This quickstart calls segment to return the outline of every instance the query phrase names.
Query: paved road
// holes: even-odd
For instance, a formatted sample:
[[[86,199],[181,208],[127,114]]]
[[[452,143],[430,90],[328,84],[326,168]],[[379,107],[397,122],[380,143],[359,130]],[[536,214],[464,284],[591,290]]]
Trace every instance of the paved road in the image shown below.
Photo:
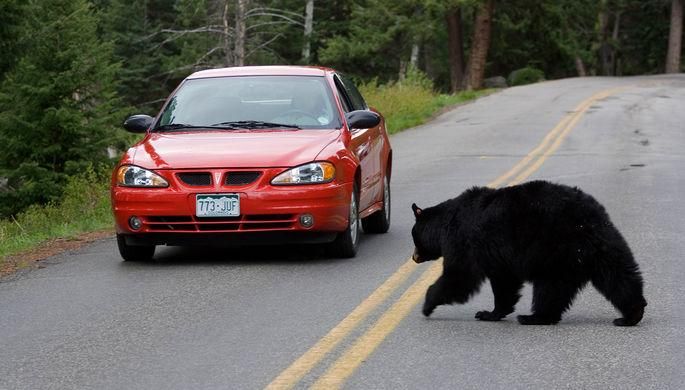
[[[394,136],[393,225],[388,235],[364,236],[359,256],[350,260],[330,260],[313,248],[279,248],[251,250],[162,248],[153,262],[140,264],[120,262],[113,238],[46,260],[47,267],[0,280],[0,389],[119,389],[264,388],[304,354],[322,352],[310,349],[329,333],[335,347],[289,384],[301,389],[311,386],[338,361],[357,367],[339,380],[346,389],[505,389],[556,388],[591,389],[682,389],[685,382],[685,239],[685,200],[685,75],[648,77],[570,79],[508,89],[445,114],[429,124]],[[488,184],[512,168],[533,149],[563,120],[575,119],[557,148],[527,179],[542,178],[581,187],[602,202],[632,248],[646,279],[647,314],[640,327],[619,329],[610,324],[617,313],[592,287],[585,289],[559,326],[523,328],[513,318],[497,323],[481,323],[472,318],[476,311],[491,308],[492,295],[487,285],[468,305],[439,307],[430,319],[424,319],[414,306],[392,326],[373,324],[399,303],[408,302],[404,292],[429,269],[428,263],[411,267],[402,283],[343,336],[330,332],[406,262],[411,252],[412,201],[426,207],[454,196],[470,186]],[[355,364],[346,360],[345,352],[361,336],[380,327],[388,335]],[[529,312],[530,290],[527,286],[516,313]],[[586,100],[598,92],[612,89],[610,96]]]

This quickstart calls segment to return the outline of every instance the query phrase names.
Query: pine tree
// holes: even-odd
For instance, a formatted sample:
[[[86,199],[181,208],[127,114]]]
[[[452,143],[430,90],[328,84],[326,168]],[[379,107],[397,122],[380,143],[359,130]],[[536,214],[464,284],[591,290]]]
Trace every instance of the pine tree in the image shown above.
[[[4,75],[14,64],[16,54],[19,50],[19,42],[21,21],[24,15],[25,9],[24,2],[20,0],[4,0],[0,2],[0,81],[2,81]]]
[[[422,0],[368,0],[360,4],[355,4],[348,19],[348,30],[325,41],[325,46],[319,53],[319,58],[324,65],[329,65],[356,76],[364,78],[376,78],[383,80],[402,78],[410,66],[416,66],[420,49],[426,42],[426,37],[433,35],[435,24],[432,15],[427,10],[428,1]]]
[[[31,204],[53,201],[59,197],[67,174],[77,173],[89,164],[108,161],[106,148],[113,144],[117,132],[114,127],[122,120],[116,111],[115,86],[114,81],[118,65],[112,62],[112,48],[110,44],[100,42],[97,36],[97,17],[86,0],[31,0],[27,4],[29,10],[23,32],[25,39],[24,50],[16,64],[0,86],[0,144],[3,148],[0,158],[0,176],[8,178],[8,189],[0,193],[0,215],[13,214]]]
[[[164,68],[165,59],[178,54],[179,48],[171,42],[165,42],[165,36],[159,33],[163,26],[173,26],[178,13],[168,0],[144,0],[140,1],[118,0],[110,0],[99,6],[103,40],[112,41],[115,59],[122,64],[118,75],[117,92],[126,104],[132,107],[131,113],[145,113],[153,115],[170,92],[177,85],[181,78],[170,77]]]

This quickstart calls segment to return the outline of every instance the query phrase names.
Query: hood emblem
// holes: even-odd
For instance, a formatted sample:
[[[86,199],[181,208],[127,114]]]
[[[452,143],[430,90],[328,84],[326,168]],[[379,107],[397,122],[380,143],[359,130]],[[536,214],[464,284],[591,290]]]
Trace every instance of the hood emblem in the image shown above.
[[[220,183],[221,175],[221,173],[215,173],[215,183]]]

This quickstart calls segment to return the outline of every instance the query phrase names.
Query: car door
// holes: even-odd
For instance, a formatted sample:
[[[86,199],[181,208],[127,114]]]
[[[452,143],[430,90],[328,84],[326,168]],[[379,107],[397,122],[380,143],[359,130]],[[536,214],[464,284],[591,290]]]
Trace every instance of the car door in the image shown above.
[[[382,189],[382,179],[381,170],[380,151],[382,147],[380,133],[380,125],[373,128],[363,129],[351,129],[352,141],[352,147],[355,154],[360,161],[361,169],[360,207],[360,211],[366,209],[379,199]],[[344,76],[338,75],[335,78],[339,94],[343,101],[343,107],[346,112],[357,110],[367,110],[368,106],[354,84]]]

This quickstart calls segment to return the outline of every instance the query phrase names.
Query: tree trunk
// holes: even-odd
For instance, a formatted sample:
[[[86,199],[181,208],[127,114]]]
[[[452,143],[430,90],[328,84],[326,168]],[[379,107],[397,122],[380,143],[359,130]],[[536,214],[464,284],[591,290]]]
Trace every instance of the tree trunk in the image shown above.
[[[619,11],[614,14],[614,25],[612,35],[610,59],[611,75],[617,75],[618,71],[618,63],[617,59],[618,55],[619,39],[620,24],[621,12]]]
[[[456,8],[447,12],[446,18],[448,29],[448,44],[449,58],[450,80],[450,92],[455,93],[463,88],[464,70],[464,62],[463,39],[462,31],[461,8]]]
[[[434,45],[424,45],[422,48],[422,53],[421,55],[423,59],[424,67],[424,71],[430,79],[435,80],[439,77],[438,70],[436,69],[436,65],[434,60],[436,56],[435,49]]]
[[[223,39],[222,39],[224,54],[224,66],[228,67],[233,65],[233,51],[231,47],[230,32],[228,22],[229,0],[224,0],[224,10],[222,15],[223,29]]]
[[[601,67],[601,75],[611,75],[610,53],[611,49],[608,41],[609,39],[608,29],[610,16],[608,11],[606,9],[602,9],[599,14],[599,39],[600,43],[599,52]]]
[[[577,72],[579,77],[586,77],[587,74],[585,66],[582,60],[579,56],[575,56],[575,64]]]
[[[418,44],[414,43],[412,46],[410,57],[409,66],[414,69],[418,69],[418,64],[419,52],[420,48]]]
[[[403,60],[400,60],[399,67],[398,79],[401,81],[405,79],[407,71],[407,61]]]
[[[236,14],[235,39],[234,53],[235,65],[238,66],[244,66],[245,62],[245,52],[246,30],[246,19],[245,15],[248,5],[249,0],[236,0],[237,5]]]
[[[309,60],[311,47],[311,36],[313,29],[314,0],[307,0],[305,11],[304,39],[302,54],[302,59],[306,64]]]
[[[668,48],[666,63],[666,73],[679,73],[681,65],[682,40],[683,26],[683,0],[672,0],[671,18]]]
[[[466,89],[470,90],[481,88],[485,73],[485,69],[491,36],[492,18],[494,10],[494,0],[485,0],[478,10],[474,26],[474,31],[470,54],[468,63],[466,79]]]

